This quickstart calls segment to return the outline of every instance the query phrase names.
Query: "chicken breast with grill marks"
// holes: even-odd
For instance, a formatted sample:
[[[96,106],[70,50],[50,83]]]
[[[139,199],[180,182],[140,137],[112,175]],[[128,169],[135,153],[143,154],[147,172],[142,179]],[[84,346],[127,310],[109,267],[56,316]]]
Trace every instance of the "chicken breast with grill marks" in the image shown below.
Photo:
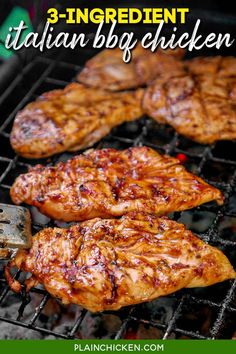
[[[50,228],[40,231],[33,239],[33,244],[31,250],[20,250],[4,271],[12,291],[20,292],[21,284],[12,278],[10,271],[11,267],[16,266],[21,270],[32,273],[32,277],[25,282],[28,292],[32,286],[41,283],[51,295],[61,299],[64,304],[72,303],[80,305],[93,312],[108,310],[117,310],[122,307],[148,301],[174,292],[182,288],[202,287],[236,277],[235,272],[229,261],[223,253],[217,249],[208,245],[196,237],[182,225],[168,219],[164,217],[160,218],[142,213],[132,213],[119,219],[95,219],[75,225],[68,229]]]
[[[132,51],[132,58],[129,63],[125,63],[122,58],[122,52],[119,48],[111,49],[106,49],[102,51],[86,63],[84,68],[77,76],[78,81],[90,86],[95,87],[102,88],[106,90],[114,91],[140,87],[145,85],[159,75],[163,73],[171,71],[175,67],[179,65],[180,59],[184,56],[184,51],[180,49],[172,50],[158,50],[152,53],[150,49],[144,49],[139,43]]]
[[[57,90],[46,93],[39,97],[36,101],[29,104],[20,112],[16,116],[10,138],[12,147],[18,154],[28,158],[40,158],[47,157],[68,150],[70,151],[82,149],[92,145],[110,132],[112,128],[124,122],[134,120],[138,118],[142,115],[141,103],[143,95],[142,88],[134,92],[111,93],[96,89],[90,88],[80,84],[72,83],[62,90]]]
[[[179,133],[199,143],[206,144],[210,144],[220,140],[227,140],[236,139],[236,58],[232,57],[219,57],[204,58],[200,57],[184,62],[177,68],[169,73],[157,78],[147,89],[144,97],[143,106],[146,113],[160,123],[166,123],[172,126]]]
[[[177,159],[169,156],[164,156],[147,147],[135,147],[122,151],[113,149],[91,150],[84,154],[79,155],[64,163],[60,163],[54,167],[46,167],[38,165],[25,174],[19,176],[13,185],[10,192],[13,203],[18,204],[23,202],[35,206],[43,213],[52,218],[67,221],[78,221],[98,217],[117,217],[132,211],[144,211],[161,215],[174,211],[189,209],[215,199],[219,204],[223,204],[223,197],[220,191],[206,183],[200,178],[186,171]]]

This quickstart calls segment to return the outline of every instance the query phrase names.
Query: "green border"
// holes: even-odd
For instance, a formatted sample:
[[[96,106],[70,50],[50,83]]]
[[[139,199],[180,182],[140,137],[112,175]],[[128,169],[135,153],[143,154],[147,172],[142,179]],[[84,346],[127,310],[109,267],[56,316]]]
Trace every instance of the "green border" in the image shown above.
[[[81,353],[157,353],[176,354],[180,353],[183,354],[187,353],[192,354],[206,353],[209,354],[213,353],[232,354],[236,353],[236,340],[0,340],[0,352],[6,354],[24,354],[51,353],[58,354]]]

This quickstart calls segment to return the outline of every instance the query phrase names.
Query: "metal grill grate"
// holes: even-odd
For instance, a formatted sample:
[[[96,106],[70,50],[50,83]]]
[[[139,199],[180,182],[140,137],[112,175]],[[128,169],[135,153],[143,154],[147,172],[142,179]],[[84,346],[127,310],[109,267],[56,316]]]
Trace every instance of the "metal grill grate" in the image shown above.
[[[182,158],[186,167],[223,191],[225,196],[225,203],[222,207],[218,207],[213,203],[198,207],[193,210],[173,214],[174,219],[185,222],[189,228],[197,232],[199,237],[222,250],[236,267],[236,205],[236,175],[235,171],[236,161],[234,153],[236,146],[236,142],[220,142],[210,146],[205,146],[194,143],[178,135],[169,127],[159,125],[145,116],[138,121],[124,124],[114,129],[111,134],[95,145],[96,148],[111,147],[122,149],[132,146],[147,145],[161,152]],[[236,330],[235,316],[236,310],[236,302],[235,295],[236,281],[229,281],[208,288],[183,290],[164,299],[159,299],[148,304],[142,304],[111,313],[119,319],[119,326],[112,333],[112,338],[130,338],[140,327],[158,329],[159,338],[195,338],[200,339],[231,338]],[[0,188],[1,202],[11,203],[9,192],[10,187],[17,175],[26,171],[28,167],[41,161],[27,160],[16,156],[9,143],[9,135],[13,120],[17,112],[43,92],[53,89],[61,88],[70,82],[75,75],[81,68],[76,65],[40,57],[37,57],[23,69],[0,98],[1,123],[0,130]],[[1,311],[7,303],[9,297],[13,296],[2,275],[0,281],[1,292],[0,299],[0,320],[19,326],[38,331],[45,335],[52,335],[59,338],[76,338],[89,312],[81,309],[74,310],[75,316],[74,324],[60,332],[46,326],[38,325],[38,319],[43,316],[44,310],[50,300],[50,296],[42,289],[35,288],[31,290],[30,297],[22,297],[14,295],[17,299],[18,311],[14,317],[1,315]],[[65,153],[43,161],[43,163],[54,164],[59,161],[69,159],[73,154]],[[36,232],[45,227],[55,225],[54,221],[48,220],[43,223],[33,220],[33,231]],[[34,312],[30,319],[26,320],[24,314],[28,306],[34,307]],[[196,224],[200,217],[204,226],[200,233],[196,228]],[[34,305],[32,300],[33,295],[37,293],[41,301]],[[163,308],[169,308],[172,312],[167,316],[162,316]],[[102,316],[96,313],[93,317]],[[97,337],[104,337],[101,333]]]

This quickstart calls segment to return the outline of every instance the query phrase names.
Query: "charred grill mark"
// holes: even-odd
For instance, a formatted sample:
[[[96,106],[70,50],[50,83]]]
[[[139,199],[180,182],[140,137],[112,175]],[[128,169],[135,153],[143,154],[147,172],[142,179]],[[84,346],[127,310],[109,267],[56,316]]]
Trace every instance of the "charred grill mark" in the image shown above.
[[[143,91],[138,89],[135,93],[126,92],[116,93],[109,93],[102,90],[93,89],[73,82],[61,90],[53,91],[44,96],[44,100],[37,100],[26,106],[16,117],[11,134],[11,143],[14,149],[21,155],[27,158],[32,158],[45,157],[78,147],[83,148],[87,147],[99,140],[111,130],[115,126],[127,121],[133,120],[139,118],[142,114],[142,110],[141,103]],[[88,139],[91,135],[92,139]],[[124,99],[126,104],[123,103]]]
[[[41,194],[40,194],[36,197],[36,201],[39,203],[44,203],[45,199],[45,195]]]
[[[114,304],[117,297],[117,293],[118,285],[116,284],[116,280],[115,273],[113,272],[109,272],[109,277],[112,291],[111,289],[111,298],[106,300],[106,303],[109,304]]]
[[[105,217],[109,216],[118,217],[132,211],[145,211],[151,213],[165,214],[174,210],[178,211],[187,209],[215,199],[220,203],[223,199],[220,191],[207,184],[199,178],[187,172],[183,166],[174,158],[160,155],[153,150],[143,147],[136,147],[131,149],[123,151],[108,149],[92,151],[54,167],[43,168],[39,166],[27,174],[18,177],[11,190],[11,197],[17,204],[26,200],[28,204],[38,206],[41,212],[57,220],[72,221],[79,221],[93,218],[98,216]],[[128,159],[127,154],[133,156]],[[147,163],[142,163],[146,159]]]
[[[133,213],[120,219],[96,219],[85,222],[79,226],[75,225],[68,229],[47,229],[43,230],[33,238],[33,246],[30,252],[19,251],[16,257],[6,269],[6,274],[9,284],[13,290],[17,291],[21,288],[19,283],[12,280],[8,268],[16,264],[21,269],[32,273],[33,277],[29,287],[38,282],[43,283],[53,296],[60,298],[66,304],[71,303],[80,304],[92,311],[113,310],[123,306],[153,299],[164,294],[168,294],[182,287],[202,286],[235,277],[235,273],[226,257],[220,252],[194,236],[181,225],[166,218],[159,218],[153,215],[142,213]],[[158,234],[157,241],[153,234]],[[47,251],[51,245],[51,252]],[[148,229],[152,224],[152,230]],[[65,244],[69,245],[65,250]]]
[[[88,188],[86,188],[83,184],[79,186],[79,190],[84,193],[88,192]]]
[[[147,90],[144,97],[144,106],[149,115],[161,123],[168,123],[180,134],[201,144],[211,144],[219,140],[230,140],[236,138],[236,125],[232,123],[235,121],[234,103],[233,101],[235,96],[230,87],[233,80],[236,76],[230,69],[231,61],[233,69],[236,64],[236,59],[230,57],[202,58],[200,57],[184,62],[179,71],[172,74],[167,73],[156,79]],[[227,67],[228,61],[230,62],[229,67]]]

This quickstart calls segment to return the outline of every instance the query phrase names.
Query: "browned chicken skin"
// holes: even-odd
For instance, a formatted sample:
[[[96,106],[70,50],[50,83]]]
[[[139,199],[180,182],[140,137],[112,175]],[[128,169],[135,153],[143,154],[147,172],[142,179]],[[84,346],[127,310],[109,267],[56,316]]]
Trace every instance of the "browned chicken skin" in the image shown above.
[[[161,155],[152,149],[145,147],[136,147],[121,151],[113,149],[93,150],[75,157],[65,163],[60,163],[54,167],[46,167],[38,165],[25,174],[19,176],[13,185],[10,192],[12,200],[16,204],[25,203],[36,206],[41,212],[52,218],[67,221],[76,221],[85,220],[96,217],[117,217],[132,211],[144,211],[161,215],[174,211],[179,211],[192,208],[206,202],[216,200],[220,205],[223,201],[223,196],[219,190],[211,186],[198,177],[186,171],[179,161],[173,157]]]
[[[218,140],[230,140],[236,138],[236,58],[230,57],[219,57],[205,58],[200,57],[189,61],[184,62],[173,70],[159,77],[150,85],[146,91],[143,104],[145,112],[160,123],[165,123],[169,124],[179,133],[199,143],[206,144],[211,144]]]
[[[106,49],[102,51],[86,63],[84,69],[78,74],[77,79],[81,82],[92,87],[102,88],[106,90],[115,91],[139,87],[145,85],[159,75],[164,72],[172,70],[173,66],[177,66],[184,53],[181,49],[151,52],[151,49],[144,49],[139,43],[132,52],[132,58],[130,63],[125,63],[122,58],[122,52],[119,48],[111,49]]]
[[[20,283],[11,277],[10,269],[13,265],[22,270],[32,273],[32,277],[26,281],[27,290],[41,282],[50,294],[61,299],[64,304],[74,303],[82,306],[93,312],[107,310],[117,310],[122,307],[147,301],[172,293],[182,288],[201,287],[206,286],[229,279],[235,278],[236,274],[230,263],[221,251],[206,244],[195,236],[182,225],[168,219],[164,217],[160,218],[142,213],[131,213],[119,219],[111,219],[107,220],[98,218],[75,225],[68,229],[50,228],[40,231],[33,239],[33,247],[29,250],[20,250],[14,259],[8,265],[5,271],[5,275],[12,290],[18,292],[22,289]]]
[[[143,95],[142,88],[134,92],[111,93],[96,89],[90,88],[78,83],[72,83],[62,90],[56,90],[46,93],[39,97],[36,101],[29,104],[21,111],[16,116],[11,134],[11,145],[17,153],[27,158],[38,158],[47,157],[68,150],[78,150],[92,145],[110,132],[113,127],[125,122],[139,118],[142,114],[141,102]]]

